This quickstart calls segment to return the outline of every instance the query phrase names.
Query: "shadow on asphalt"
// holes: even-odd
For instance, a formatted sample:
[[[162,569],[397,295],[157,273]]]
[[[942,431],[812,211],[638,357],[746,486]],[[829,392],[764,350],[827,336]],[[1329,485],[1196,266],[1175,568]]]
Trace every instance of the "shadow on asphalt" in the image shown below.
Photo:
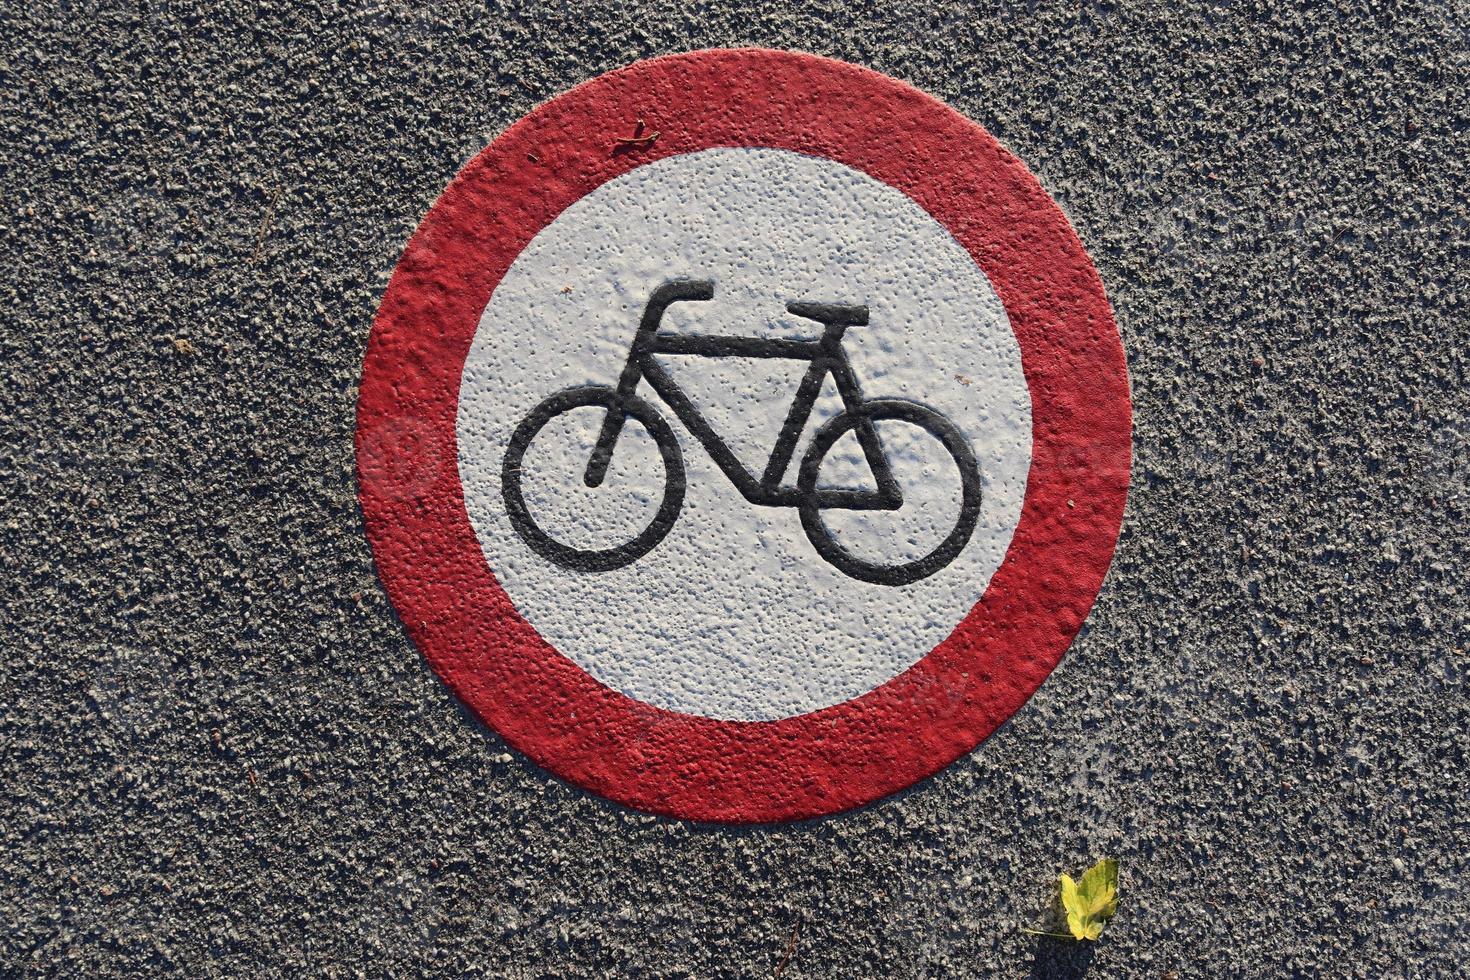
[[[1085,976],[1094,956],[1093,944],[1066,941],[1045,937],[1039,937],[1033,962],[1029,977],[1033,980],[1071,980]]]

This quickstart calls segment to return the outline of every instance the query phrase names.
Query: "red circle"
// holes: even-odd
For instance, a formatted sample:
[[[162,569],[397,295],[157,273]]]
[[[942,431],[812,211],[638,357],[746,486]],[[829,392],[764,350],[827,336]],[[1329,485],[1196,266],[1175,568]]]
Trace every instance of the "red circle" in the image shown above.
[[[475,714],[536,763],[581,787],[639,809],[689,819],[728,822],[782,821],[840,812],[903,789],[969,752],[1022,705],[1062,657],[1095,599],[1113,552],[1129,483],[1131,408],[1124,355],[1102,284],[1071,226],[1028,170],[981,127],[915,88],[857,66],[804,54],[747,49],[703,51],[640,62],[589,81],[529,113],[467,164],[435,204],[404,251],[380,307],[365,357],[356,428],[360,498],[381,579],[413,640],[442,679]],[[770,722],[722,721],[659,709],[609,689],[550,646],[517,611],[484,559],[466,510],[458,472],[455,427],[461,372],[482,311],[514,258],[564,209],[608,180],[655,160],[714,147],[770,147],[833,159],[901,190],[950,231],[985,272],[1005,307],[1018,341],[1032,402],[1032,458],[1021,517],[1006,555],[983,596],[948,638],[908,670],[859,698],[807,714]],[[636,146],[617,142],[641,116],[657,140]]]

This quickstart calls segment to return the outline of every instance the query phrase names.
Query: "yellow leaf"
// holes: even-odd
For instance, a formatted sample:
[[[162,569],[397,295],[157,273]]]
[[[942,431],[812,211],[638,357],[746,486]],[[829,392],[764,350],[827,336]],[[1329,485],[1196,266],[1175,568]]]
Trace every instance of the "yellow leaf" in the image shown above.
[[[1115,914],[1117,903],[1118,863],[1113,859],[1105,859],[1098,862],[1084,874],[1079,882],[1064,874],[1060,876],[1061,898],[1069,930],[1077,940],[1095,940],[1099,938],[1105,922]]]

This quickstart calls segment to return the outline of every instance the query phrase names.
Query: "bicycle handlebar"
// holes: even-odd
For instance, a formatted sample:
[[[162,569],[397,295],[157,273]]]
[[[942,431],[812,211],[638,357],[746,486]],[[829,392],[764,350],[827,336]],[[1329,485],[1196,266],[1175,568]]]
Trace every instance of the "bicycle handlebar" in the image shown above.
[[[829,303],[801,301],[791,301],[786,306],[787,311],[793,315],[823,323],[827,325],[864,326],[869,323],[869,308],[865,305],[848,305]]]

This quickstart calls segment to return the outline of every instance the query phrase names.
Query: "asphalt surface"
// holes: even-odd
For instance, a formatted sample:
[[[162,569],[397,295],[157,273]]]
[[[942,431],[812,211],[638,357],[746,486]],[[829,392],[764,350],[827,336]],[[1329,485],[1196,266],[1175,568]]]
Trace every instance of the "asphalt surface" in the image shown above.
[[[1238,2],[1207,7],[758,4],[740,9],[647,2],[475,8],[462,4],[198,8],[173,2],[50,0],[1,13],[0,558],[5,670],[0,686],[0,974],[656,976],[786,976],[1450,977],[1470,971],[1465,588],[1470,421],[1465,401],[1468,8],[1457,2],[1376,9]],[[408,641],[378,583],[355,499],[352,441],[357,375],[375,306],[405,240],[455,170],[507,124],[571,84],[634,60],[677,50],[746,44],[805,49],[867,65],[934,93],[984,125],[1027,162],[1072,219],[1106,283],[1131,361],[1137,458],[1119,555],[1082,636],[1031,702],[971,756],[915,789],[852,814],[794,826],[734,830],[638,816],[540,772],[460,710]],[[1094,948],[1022,933],[1043,921],[1057,871],[1078,872],[1103,854],[1122,860],[1121,911]]]

